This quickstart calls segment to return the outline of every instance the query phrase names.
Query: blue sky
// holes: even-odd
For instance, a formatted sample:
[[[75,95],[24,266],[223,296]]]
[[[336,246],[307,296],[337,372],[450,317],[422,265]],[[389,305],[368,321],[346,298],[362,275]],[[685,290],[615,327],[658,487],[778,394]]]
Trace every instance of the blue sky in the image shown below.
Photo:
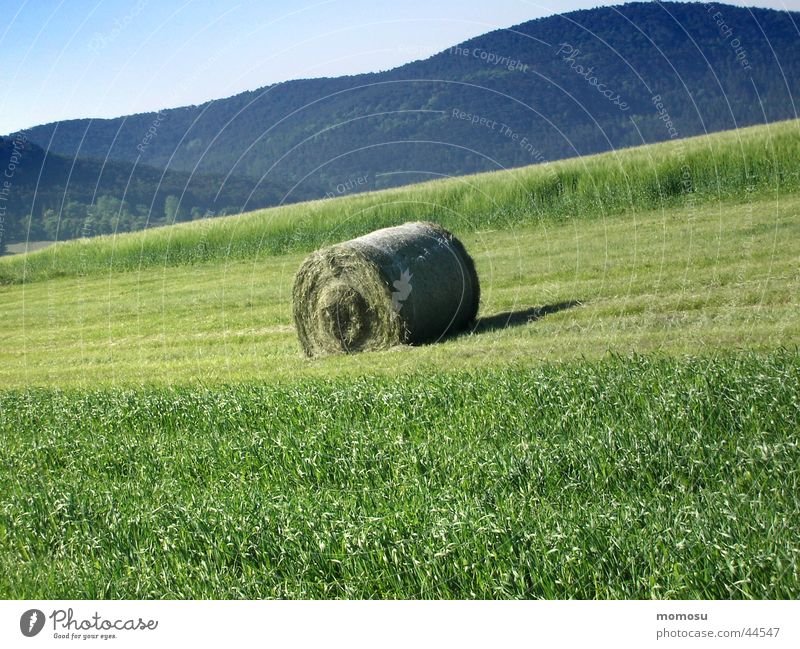
[[[545,3],[522,0],[406,0],[402,3],[367,0],[232,1],[183,0],[0,0],[4,26],[0,26],[0,133],[6,133],[37,124],[78,117],[108,117],[203,102],[293,78],[332,76],[388,69],[427,56],[476,35],[554,13],[618,2],[575,0]],[[739,4],[799,10],[800,0],[752,1]]]

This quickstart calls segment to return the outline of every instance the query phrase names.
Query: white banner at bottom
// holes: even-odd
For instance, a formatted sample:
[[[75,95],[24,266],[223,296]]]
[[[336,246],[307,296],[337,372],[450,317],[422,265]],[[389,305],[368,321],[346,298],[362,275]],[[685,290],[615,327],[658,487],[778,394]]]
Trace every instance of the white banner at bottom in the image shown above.
[[[571,645],[593,646],[611,644],[616,647],[717,646],[779,648],[800,646],[800,601],[489,601],[45,601],[0,601],[0,647],[145,647],[149,648],[223,644],[233,647],[345,646],[350,648],[403,647],[543,647]]]

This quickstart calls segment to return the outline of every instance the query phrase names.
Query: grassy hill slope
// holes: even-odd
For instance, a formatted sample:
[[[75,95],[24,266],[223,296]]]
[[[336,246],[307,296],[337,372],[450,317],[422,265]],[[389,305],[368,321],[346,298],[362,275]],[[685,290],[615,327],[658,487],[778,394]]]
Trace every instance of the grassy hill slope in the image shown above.
[[[204,220],[130,234],[67,242],[24,257],[0,259],[0,284],[36,281],[54,277],[82,276],[204,262],[264,258],[295,251],[303,251],[363,234],[373,229],[417,219],[435,220],[459,234],[471,231],[597,220],[605,217],[680,206],[695,207],[767,197],[777,200],[800,189],[800,120],[778,123],[523,168],[429,182],[410,187],[272,208],[238,216]]]

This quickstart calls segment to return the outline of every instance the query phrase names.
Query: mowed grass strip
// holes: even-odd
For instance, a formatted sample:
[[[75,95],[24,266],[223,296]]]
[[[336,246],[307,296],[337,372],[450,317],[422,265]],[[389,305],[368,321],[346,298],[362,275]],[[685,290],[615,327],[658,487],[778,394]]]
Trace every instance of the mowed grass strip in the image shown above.
[[[7,598],[268,598],[272,597],[443,598],[797,598],[800,593],[800,352],[782,351],[676,359],[636,357],[516,370],[478,371],[291,383],[133,390],[27,390],[0,393],[0,596]]]
[[[39,282],[28,285],[0,287],[0,320],[4,324],[0,358],[0,387],[35,385],[77,386],[231,382],[254,379],[287,380],[311,376],[322,377],[476,367],[601,357],[608,352],[682,354],[729,348],[769,348],[800,344],[800,271],[796,257],[800,238],[800,194],[780,198],[639,213],[582,223],[543,224],[516,229],[467,233],[464,242],[476,261],[483,289],[478,330],[440,344],[311,361],[302,357],[291,317],[291,286],[304,255],[292,254],[247,261],[219,262]]]

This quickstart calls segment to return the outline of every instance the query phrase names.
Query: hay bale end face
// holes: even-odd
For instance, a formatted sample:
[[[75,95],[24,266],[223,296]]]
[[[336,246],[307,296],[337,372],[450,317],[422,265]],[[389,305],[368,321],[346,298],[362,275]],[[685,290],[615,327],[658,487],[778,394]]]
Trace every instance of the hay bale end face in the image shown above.
[[[319,250],[307,258],[296,275],[293,293],[293,314],[299,339],[304,352],[310,356],[381,349],[400,344],[414,344],[434,341],[467,327],[477,315],[480,293],[478,277],[472,260],[459,240],[439,225],[427,222],[412,222],[395,227],[378,230],[364,236]]]

